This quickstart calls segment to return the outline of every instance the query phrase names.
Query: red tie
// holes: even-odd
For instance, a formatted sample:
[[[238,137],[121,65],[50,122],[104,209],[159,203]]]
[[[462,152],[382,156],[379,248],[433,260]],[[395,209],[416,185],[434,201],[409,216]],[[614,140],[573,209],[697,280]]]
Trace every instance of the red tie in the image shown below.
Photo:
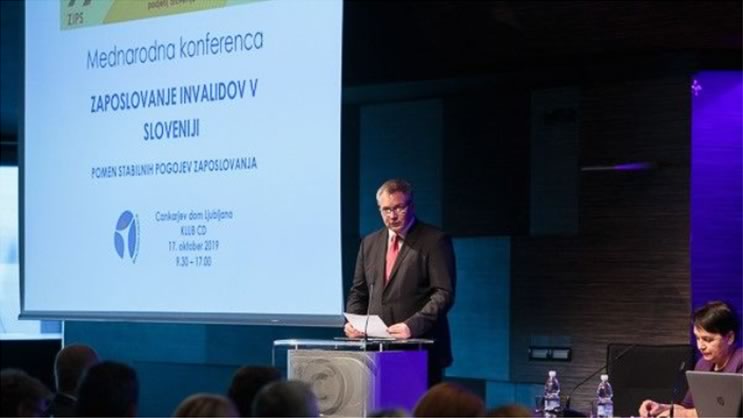
[[[390,281],[390,275],[394,265],[399,252],[399,238],[397,234],[393,234],[393,235],[389,244],[387,253],[386,258],[385,284]]]

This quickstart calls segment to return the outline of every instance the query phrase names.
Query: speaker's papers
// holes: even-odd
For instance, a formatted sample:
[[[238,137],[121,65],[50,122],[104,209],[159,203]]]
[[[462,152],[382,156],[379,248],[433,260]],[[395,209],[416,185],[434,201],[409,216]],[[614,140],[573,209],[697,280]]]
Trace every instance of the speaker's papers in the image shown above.
[[[344,313],[344,315],[354,328],[362,332],[366,329],[367,336],[371,337],[388,338],[393,338],[391,334],[387,330],[387,326],[381,318],[377,315],[361,315],[348,313]]]

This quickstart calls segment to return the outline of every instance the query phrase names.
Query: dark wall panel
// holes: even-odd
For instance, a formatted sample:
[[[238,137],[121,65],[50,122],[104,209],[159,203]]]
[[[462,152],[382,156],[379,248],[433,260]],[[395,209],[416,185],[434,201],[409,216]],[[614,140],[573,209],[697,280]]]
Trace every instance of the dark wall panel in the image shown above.
[[[613,342],[660,344],[687,342],[690,298],[688,249],[689,229],[689,135],[688,84],[685,76],[658,80],[595,84],[582,87],[580,111],[580,165],[586,167],[613,165],[633,161],[657,162],[657,169],[642,171],[583,171],[579,179],[579,234],[573,237],[515,237],[512,248],[512,318],[511,361],[512,379],[517,382],[543,382],[549,369],[556,369],[566,392],[605,361],[607,344]],[[569,341],[573,349],[573,359],[570,363],[530,362],[526,355],[530,342],[541,338]],[[573,407],[586,410],[595,392],[596,380],[578,391]]]
[[[577,234],[579,221],[578,206],[578,196],[579,172],[578,168],[579,148],[579,113],[580,91],[573,87],[566,87],[533,91],[531,98],[530,203],[529,231],[531,235],[554,235]]]
[[[362,106],[361,111],[360,151],[363,156],[359,164],[360,189],[359,194],[360,232],[362,236],[383,226],[375,197],[378,187],[386,180],[392,178],[404,178],[412,183],[415,190],[416,212],[423,221],[441,226],[442,200],[441,195],[442,173],[441,169],[442,149],[442,112],[441,101],[435,99],[398,102]]]
[[[32,376],[40,380],[52,390],[55,388],[55,382],[53,368],[55,357],[61,346],[61,341],[59,338],[53,339],[44,339],[36,338],[34,339],[0,339],[0,369],[13,368],[23,370]]]
[[[523,86],[510,88],[504,81],[482,92],[449,97],[445,101],[444,121],[445,125],[444,198],[447,203],[444,207],[444,226],[451,233],[462,236],[478,236],[524,234],[528,233],[529,163],[529,90]]]
[[[510,380],[509,359],[510,321],[510,239],[506,237],[487,237],[485,238],[465,238],[455,239],[454,243],[457,259],[457,270],[458,280],[455,305],[449,316],[452,333],[452,342],[455,362],[446,372],[447,376],[461,377],[506,382]]]

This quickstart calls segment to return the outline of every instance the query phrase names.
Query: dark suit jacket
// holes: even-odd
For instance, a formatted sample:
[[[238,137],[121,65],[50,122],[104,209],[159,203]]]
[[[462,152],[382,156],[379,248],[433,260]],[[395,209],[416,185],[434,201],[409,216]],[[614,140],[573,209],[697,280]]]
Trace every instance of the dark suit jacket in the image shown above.
[[[416,220],[405,237],[391,274],[390,282],[385,287],[384,272],[389,230],[383,228],[367,236],[362,240],[358,254],[353,282],[347,302],[347,312],[362,314],[368,313],[379,315],[388,326],[404,321],[410,329],[412,338],[430,338],[436,341],[430,352],[431,361],[440,367],[448,367],[452,362],[450,335],[447,314],[453,304],[456,278],[454,254],[450,238],[440,230]],[[372,283],[373,293],[369,299]]]

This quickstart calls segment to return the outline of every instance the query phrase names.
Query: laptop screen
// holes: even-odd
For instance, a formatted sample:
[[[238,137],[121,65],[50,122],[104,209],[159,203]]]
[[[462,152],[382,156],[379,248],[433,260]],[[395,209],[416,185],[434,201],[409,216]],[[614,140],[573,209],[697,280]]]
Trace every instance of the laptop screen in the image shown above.
[[[743,397],[743,374],[711,372],[695,371],[686,371],[687,378],[696,410],[699,417],[736,417],[741,416],[741,401]]]

